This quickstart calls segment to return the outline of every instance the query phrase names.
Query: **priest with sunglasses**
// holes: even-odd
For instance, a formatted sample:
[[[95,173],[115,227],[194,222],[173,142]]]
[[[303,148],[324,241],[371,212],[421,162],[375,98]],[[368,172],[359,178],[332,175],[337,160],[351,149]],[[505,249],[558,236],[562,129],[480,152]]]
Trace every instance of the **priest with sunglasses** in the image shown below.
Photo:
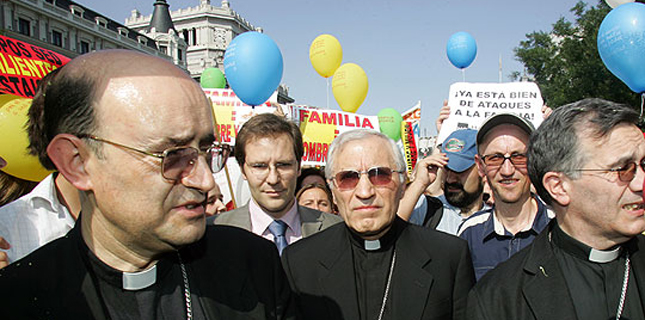
[[[526,152],[530,134],[534,131],[533,124],[516,115],[509,113],[501,113],[488,118],[479,129],[476,137],[478,153],[475,158],[480,176],[484,177],[490,188],[495,202],[493,207],[477,212],[464,221],[457,234],[468,242],[477,280],[499,264],[530,244],[554,216],[540,198],[531,192],[531,183],[527,170],[527,157]]]
[[[475,281],[469,252],[465,241],[448,234],[410,224],[398,217],[396,213],[405,188],[405,161],[396,143],[385,135],[372,130],[354,130],[340,134],[332,143],[327,156],[326,174],[330,181],[334,198],[344,222],[331,227],[311,237],[303,239],[287,247],[283,254],[283,265],[296,296],[297,306],[305,319],[353,319],[357,320],[390,319],[404,320],[435,319],[464,319],[467,294]]]
[[[645,177],[645,140],[637,124],[640,116],[630,107],[600,99],[586,99],[557,108],[532,135],[528,151],[528,171],[539,196],[553,207],[556,217],[530,245],[481,279],[468,297],[469,319],[645,319],[645,237],[641,234],[645,229],[645,211],[642,194]]]
[[[3,319],[292,319],[294,311],[288,282],[281,267],[278,252],[272,243],[236,228],[219,226],[206,227],[205,212],[208,191],[214,187],[213,173],[221,170],[230,150],[214,140],[214,123],[210,105],[200,86],[183,71],[162,58],[124,50],[105,50],[82,55],[70,61],[43,89],[43,130],[47,137],[47,154],[60,173],[79,191],[81,211],[75,226],[63,237],[52,241],[0,271],[0,307]]]

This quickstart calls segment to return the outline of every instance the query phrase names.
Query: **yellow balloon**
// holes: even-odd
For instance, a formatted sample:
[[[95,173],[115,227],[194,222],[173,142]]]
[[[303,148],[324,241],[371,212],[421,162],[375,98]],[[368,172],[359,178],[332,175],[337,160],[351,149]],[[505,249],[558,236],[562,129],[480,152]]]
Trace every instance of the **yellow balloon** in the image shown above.
[[[310,47],[309,56],[312,65],[319,75],[325,78],[332,76],[342,63],[342,49],[338,40],[334,37],[328,34],[324,34],[315,38]]]
[[[332,90],[335,98],[341,109],[347,112],[356,112],[367,96],[368,88],[368,80],[367,76],[362,68],[356,64],[352,63],[346,63],[339,67],[334,74],[332,81]]]
[[[26,129],[26,125],[28,118],[28,110],[32,100],[12,95],[0,95],[0,155],[8,164],[1,170],[8,174],[21,179],[33,181],[40,181],[46,177],[50,172],[43,168],[37,157],[29,154],[27,148],[29,143]]]

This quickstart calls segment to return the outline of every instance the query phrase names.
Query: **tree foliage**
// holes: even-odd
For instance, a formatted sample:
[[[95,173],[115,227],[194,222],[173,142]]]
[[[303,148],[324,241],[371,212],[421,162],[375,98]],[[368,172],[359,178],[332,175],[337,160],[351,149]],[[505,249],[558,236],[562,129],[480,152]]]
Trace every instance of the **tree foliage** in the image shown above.
[[[597,48],[597,35],[600,24],[611,8],[602,0],[595,6],[590,6],[580,0],[570,11],[576,16],[574,23],[561,17],[554,25],[550,32],[538,31],[526,35],[526,40],[521,41],[519,46],[514,49],[516,59],[522,63],[529,78],[537,83],[546,103],[553,108],[585,98],[594,97],[627,104],[635,107],[640,105],[640,96],[632,91],[606,68],[599,55]],[[517,80],[523,77],[522,73],[514,72],[510,78]]]

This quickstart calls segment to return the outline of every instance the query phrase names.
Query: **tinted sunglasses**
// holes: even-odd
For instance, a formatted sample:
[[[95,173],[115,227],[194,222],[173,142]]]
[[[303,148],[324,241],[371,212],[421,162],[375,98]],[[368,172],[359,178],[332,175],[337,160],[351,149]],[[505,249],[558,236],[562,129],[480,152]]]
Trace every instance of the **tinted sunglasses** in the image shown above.
[[[108,144],[119,147],[146,155],[162,159],[161,168],[161,173],[163,177],[169,180],[179,180],[191,174],[200,155],[204,156],[209,166],[213,173],[219,172],[224,166],[231,152],[231,147],[223,143],[215,142],[210,146],[202,150],[188,146],[172,147],[165,150],[161,153],[157,153],[149,152],[114,142],[91,135],[86,135],[81,137]]]
[[[482,155],[481,158],[485,165],[491,167],[498,167],[502,166],[505,161],[508,160],[516,167],[525,167],[527,164],[527,155],[524,153],[513,153],[509,156],[504,155],[500,153],[494,153],[496,154]]]
[[[645,170],[645,158],[640,160],[638,164],[635,162],[631,162],[622,167],[607,169],[576,169],[573,171],[579,171],[586,172],[584,171],[593,172],[616,172],[620,181],[627,182],[631,182],[634,178],[636,174],[637,168],[639,165],[644,172]]]
[[[332,179],[336,187],[340,190],[347,190],[355,188],[359,182],[362,174],[367,174],[371,184],[375,186],[385,186],[391,182],[393,173],[404,173],[404,170],[393,170],[387,167],[374,167],[365,171],[347,170],[341,171],[335,174]]]

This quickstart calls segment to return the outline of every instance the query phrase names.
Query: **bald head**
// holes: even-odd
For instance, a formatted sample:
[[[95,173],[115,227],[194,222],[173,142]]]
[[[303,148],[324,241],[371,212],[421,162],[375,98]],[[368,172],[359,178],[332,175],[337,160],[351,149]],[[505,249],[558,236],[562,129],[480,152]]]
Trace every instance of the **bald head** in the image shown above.
[[[46,81],[42,81],[37,95],[32,104],[33,114],[30,114],[29,134],[32,146],[32,153],[37,154],[45,167],[51,170],[56,168],[47,155],[46,149],[52,138],[61,133],[67,133],[79,136],[93,133],[99,125],[97,114],[102,108],[97,102],[103,98],[111,84],[125,78],[131,79],[128,92],[125,84],[120,92],[113,92],[109,94],[118,94],[123,101],[132,101],[137,98],[142,99],[136,80],[140,78],[143,83],[147,77],[159,76],[168,77],[169,81],[179,80],[199,86],[184,71],[178,68],[170,62],[160,58],[129,50],[105,50],[82,55],[72,60],[63,67],[57,70],[57,74]]]

